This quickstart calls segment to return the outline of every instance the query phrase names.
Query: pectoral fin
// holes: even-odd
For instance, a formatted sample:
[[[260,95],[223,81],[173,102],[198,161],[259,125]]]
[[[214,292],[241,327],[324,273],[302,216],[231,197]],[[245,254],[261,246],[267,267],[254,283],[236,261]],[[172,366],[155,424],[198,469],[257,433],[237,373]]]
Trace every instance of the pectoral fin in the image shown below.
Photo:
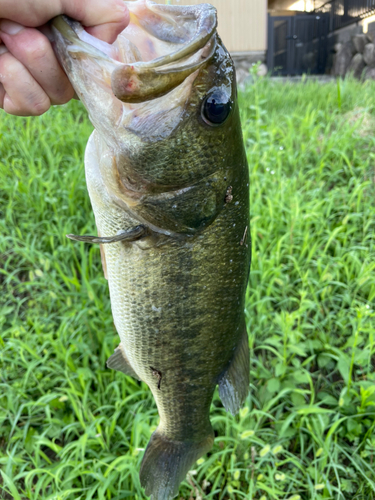
[[[121,372],[134,378],[140,381],[140,379],[134,370],[131,366],[126,356],[125,352],[121,343],[115,350],[114,354],[108,359],[107,363],[107,367]]]
[[[105,237],[94,236],[88,235],[78,235],[68,234],[67,237],[72,240],[77,241],[91,243],[103,244],[107,244],[121,241],[130,242],[138,240],[144,236],[148,233],[148,229],[144,226],[140,226],[127,230],[121,231],[117,234],[113,236]]]
[[[245,330],[242,338],[236,350],[229,366],[219,380],[219,394],[225,409],[233,415],[237,414],[245,399],[248,394],[249,390],[250,361],[248,336],[246,330]]]

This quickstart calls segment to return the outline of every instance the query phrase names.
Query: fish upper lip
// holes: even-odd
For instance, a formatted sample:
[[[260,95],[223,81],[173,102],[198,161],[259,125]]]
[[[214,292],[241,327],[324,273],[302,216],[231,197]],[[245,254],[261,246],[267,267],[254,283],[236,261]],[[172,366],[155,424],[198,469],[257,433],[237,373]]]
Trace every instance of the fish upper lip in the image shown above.
[[[112,57],[110,52],[113,51],[113,46],[97,39],[85,31],[82,25],[77,21],[65,15],[60,15],[52,20],[52,25],[57,31],[63,35],[65,39],[82,51],[93,57],[113,62],[116,66],[132,65],[144,69],[153,69],[179,62],[185,58],[192,55],[205,47],[213,36],[216,30],[217,23],[214,24],[211,30],[207,32],[206,36],[202,36],[197,39],[185,44],[181,49],[171,53],[160,56],[147,62],[139,61],[130,64],[119,61]]]

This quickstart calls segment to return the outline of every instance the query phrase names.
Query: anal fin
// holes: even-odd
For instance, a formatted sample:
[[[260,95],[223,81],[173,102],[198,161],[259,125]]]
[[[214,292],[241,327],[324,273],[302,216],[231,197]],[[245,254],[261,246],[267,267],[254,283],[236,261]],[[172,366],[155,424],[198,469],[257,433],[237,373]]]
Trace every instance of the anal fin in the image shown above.
[[[110,357],[106,363],[107,367],[121,372],[134,378],[140,381],[139,377],[131,366],[128,360],[122,345],[120,342],[120,345],[115,349],[114,354]]]
[[[229,366],[225,372],[221,376],[219,380],[219,394],[225,409],[233,415],[237,414],[249,392],[250,366],[250,358],[248,338],[247,333],[245,328],[243,336],[236,350]]]

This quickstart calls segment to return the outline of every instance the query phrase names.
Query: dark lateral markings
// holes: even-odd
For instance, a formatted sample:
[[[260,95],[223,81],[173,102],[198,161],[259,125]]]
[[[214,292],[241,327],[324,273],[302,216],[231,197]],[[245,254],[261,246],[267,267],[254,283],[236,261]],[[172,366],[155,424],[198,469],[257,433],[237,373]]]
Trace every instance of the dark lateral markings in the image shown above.
[[[158,378],[158,384],[157,386],[160,391],[161,388],[162,374],[163,373],[158,370],[150,366],[150,368],[152,371],[152,375]]]

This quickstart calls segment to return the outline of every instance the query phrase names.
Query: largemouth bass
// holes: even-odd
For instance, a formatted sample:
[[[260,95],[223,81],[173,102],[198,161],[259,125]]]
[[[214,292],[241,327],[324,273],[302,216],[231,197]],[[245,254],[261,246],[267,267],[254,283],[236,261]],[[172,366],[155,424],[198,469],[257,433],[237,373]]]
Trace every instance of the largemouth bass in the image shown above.
[[[108,280],[114,321],[121,343],[106,365],[145,382],[153,393],[161,421],[146,448],[140,472],[141,484],[153,500],[168,500],[177,494],[179,485],[196,460],[212,448],[214,435],[209,416],[211,402],[216,384],[224,407],[235,415],[249,391],[249,350],[244,314],[244,303],[250,263],[248,168],[243,144],[233,63],[216,31],[216,10],[209,4],[188,7],[159,5],[147,0],[128,2],[131,23],[111,46],[90,36],[79,23],[61,16],[53,21],[56,48],[59,58],[77,94],[87,109],[95,129],[88,142],[85,157],[86,178],[99,236],[69,236],[74,239],[100,244],[104,271]]]

